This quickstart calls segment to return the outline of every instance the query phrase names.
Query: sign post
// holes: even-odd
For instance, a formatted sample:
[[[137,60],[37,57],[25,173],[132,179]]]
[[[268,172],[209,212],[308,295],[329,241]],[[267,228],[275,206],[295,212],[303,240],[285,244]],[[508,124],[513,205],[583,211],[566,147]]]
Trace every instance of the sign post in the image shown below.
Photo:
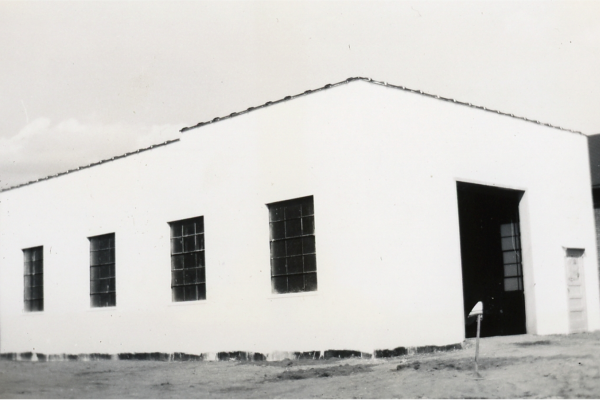
[[[480,327],[482,318],[483,310],[483,304],[480,300],[471,311],[468,316],[468,318],[477,316],[477,326],[476,345],[475,360],[474,358],[475,364],[475,372],[477,377],[481,377],[478,370],[478,359],[479,349]]]

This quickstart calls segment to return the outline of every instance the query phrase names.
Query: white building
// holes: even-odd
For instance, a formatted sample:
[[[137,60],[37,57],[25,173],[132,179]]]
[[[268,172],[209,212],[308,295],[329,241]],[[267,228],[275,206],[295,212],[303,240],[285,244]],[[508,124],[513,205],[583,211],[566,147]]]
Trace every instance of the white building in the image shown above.
[[[0,353],[81,354],[258,352],[273,358],[282,352],[350,350],[373,354],[376,350],[458,344],[473,333],[464,316],[479,299],[484,302],[483,334],[562,334],[600,329],[599,287],[587,138],[579,133],[359,77],[183,130],[181,140],[0,192]]]

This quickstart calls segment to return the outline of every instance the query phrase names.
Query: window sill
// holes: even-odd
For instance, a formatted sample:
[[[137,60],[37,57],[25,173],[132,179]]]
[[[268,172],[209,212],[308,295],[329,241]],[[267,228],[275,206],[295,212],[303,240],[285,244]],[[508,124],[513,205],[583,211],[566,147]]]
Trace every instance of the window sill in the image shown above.
[[[290,293],[276,294],[272,294],[266,298],[270,299],[268,300],[277,299],[291,298],[302,297],[310,297],[319,295],[320,291],[311,291],[307,292],[300,292]]]
[[[44,315],[45,311],[25,311],[23,310],[21,314],[24,316],[40,316]]]
[[[210,302],[207,300],[194,300],[192,301],[187,301],[173,302],[168,303],[168,307],[182,307],[191,306],[204,305]]]
[[[108,307],[92,307],[88,308],[87,312],[115,312],[117,311],[117,307],[115,306],[112,306]]]

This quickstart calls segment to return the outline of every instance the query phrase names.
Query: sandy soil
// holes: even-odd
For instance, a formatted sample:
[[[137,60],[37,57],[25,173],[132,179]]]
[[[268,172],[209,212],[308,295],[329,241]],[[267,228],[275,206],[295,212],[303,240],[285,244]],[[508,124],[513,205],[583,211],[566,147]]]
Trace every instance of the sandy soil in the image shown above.
[[[416,355],[384,359],[302,360],[286,360],[278,362],[240,362],[232,361],[210,362],[110,361],[19,362],[0,361],[0,398],[254,398],[529,398],[533,397],[584,398],[600,398],[600,332],[567,336],[539,336],[525,335],[482,339],[480,345],[480,368],[481,378],[477,378],[473,370],[474,340],[468,340],[464,350],[442,353]]]

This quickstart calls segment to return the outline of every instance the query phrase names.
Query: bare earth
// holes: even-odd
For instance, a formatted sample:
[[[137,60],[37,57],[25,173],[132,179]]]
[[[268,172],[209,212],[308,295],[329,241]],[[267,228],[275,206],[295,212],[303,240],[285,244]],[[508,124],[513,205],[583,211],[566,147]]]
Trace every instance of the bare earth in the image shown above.
[[[278,362],[240,362],[236,361],[206,362],[114,361],[32,362],[0,361],[0,397],[7,398],[319,398],[546,398],[600,398],[600,332],[566,336],[541,336],[525,335],[482,339],[480,345],[480,365],[481,379],[476,377],[473,370],[474,340],[468,339],[465,349],[446,353],[424,354],[384,359],[287,360]]]

